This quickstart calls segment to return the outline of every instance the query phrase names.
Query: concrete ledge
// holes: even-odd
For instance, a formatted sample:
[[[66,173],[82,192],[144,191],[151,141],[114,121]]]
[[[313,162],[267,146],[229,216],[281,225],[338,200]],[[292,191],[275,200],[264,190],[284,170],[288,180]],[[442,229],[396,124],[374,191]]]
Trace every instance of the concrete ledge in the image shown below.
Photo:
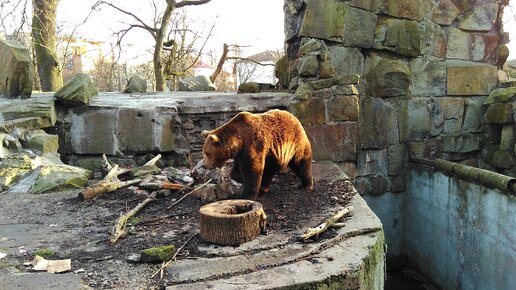
[[[210,258],[201,258],[193,260],[180,260],[167,270],[173,284],[166,289],[241,289],[244,285],[256,289],[273,289],[282,287],[307,288],[313,289],[328,287],[335,289],[383,289],[385,258],[383,229],[380,221],[359,195],[355,195],[350,204],[354,207],[354,214],[338,232],[337,237],[312,243],[297,243],[284,236],[262,236],[254,241],[237,248],[220,246],[207,248],[204,250],[217,257]],[[319,223],[318,218],[314,216],[313,223]]]

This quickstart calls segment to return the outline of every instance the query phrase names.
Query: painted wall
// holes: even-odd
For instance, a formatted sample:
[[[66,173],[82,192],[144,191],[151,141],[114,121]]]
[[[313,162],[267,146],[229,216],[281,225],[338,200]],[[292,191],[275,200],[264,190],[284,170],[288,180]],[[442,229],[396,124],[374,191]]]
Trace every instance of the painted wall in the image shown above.
[[[405,194],[401,248],[404,255],[424,273],[446,289],[515,289],[516,281],[516,197],[464,180],[415,165],[409,170],[407,190]],[[391,232],[400,231],[394,227]],[[386,229],[387,236],[390,230]],[[383,224],[388,227],[388,222]]]

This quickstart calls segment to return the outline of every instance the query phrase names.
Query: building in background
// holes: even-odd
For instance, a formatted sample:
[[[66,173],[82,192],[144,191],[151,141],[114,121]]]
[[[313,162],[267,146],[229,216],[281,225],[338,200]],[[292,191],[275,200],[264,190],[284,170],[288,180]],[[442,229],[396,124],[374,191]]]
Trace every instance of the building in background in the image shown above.
[[[276,84],[278,80],[275,75],[275,65],[277,61],[282,55],[282,53],[269,50],[256,54],[250,56],[242,59],[235,62],[235,69],[237,77],[237,85],[247,82],[251,82],[266,83],[274,85]]]

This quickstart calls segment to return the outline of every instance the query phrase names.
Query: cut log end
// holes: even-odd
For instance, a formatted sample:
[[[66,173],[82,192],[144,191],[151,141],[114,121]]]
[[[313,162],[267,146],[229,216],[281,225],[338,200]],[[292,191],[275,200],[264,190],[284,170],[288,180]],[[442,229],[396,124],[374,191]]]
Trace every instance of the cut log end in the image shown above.
[[[265,228],[266,215],[261,204],[255,201],[245,200],[224,200],[205,205],[199,210],[200,214],[200,234],[203,239],[210,242],[223,245],[238,245],[252,240],[258,236]]]

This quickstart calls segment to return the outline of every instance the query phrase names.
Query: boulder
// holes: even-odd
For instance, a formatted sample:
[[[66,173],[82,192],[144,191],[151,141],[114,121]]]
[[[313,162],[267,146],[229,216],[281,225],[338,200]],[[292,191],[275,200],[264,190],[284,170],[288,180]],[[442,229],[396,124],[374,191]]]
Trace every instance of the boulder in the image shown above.
[[[376,174],[381,175],[388,175],[388,166],[389,166],[387,150],[383,149],[384,150],[364,150],[359,152],[358,157],[357,163],[358,173],[359,176],[364,176]]]
[[[395,52],[403,56],[414,57],[418,56],[422,53],[423,43],[422,34],[419,28],[418,22],[401,19],[389,18],[384,18],[379,20],[375,30],[373,47],[377,49],[383,49]]]
[[[258,93],[262,90],[260,88],[260,84],[256,82],[244,82],[246,83],[241,83],[238,87],[237,92],[240,93]]]
[[[197,76],[183,79],[179,81],[179,91],[215,91],[216,89],[215,85],[213,84],[207,76],[199,75],[201,76]]]
[[[356,162],[357,145],[357,126],[355,122],[347,122],[342,124],[321,126],[305,126],[305,130],[312,146],[313,156],[316,161],[324,160],[330,160],[334,162],[345,162],[347,161]]]
[[[330,46],[329,48],[330,58],[335,66],[337,75],[350,75],[354,74],[361,75],[363,74],[364,66],[364,55],[361,53],[359,48],[355,48],[338,46]]]
[[[337,95],[331,97],[327,102],[327,108],[329,121],[332,122],[358,121],[359,113],[359,98],[355,95],[349,95],[341,96]]]
[[[446,134],[442,136],[443,151],[450,153],[467,153],[476,151],[480,150],[480,142],[481,136],[479,134],[465,133],[455,133],[451,134]]]
[[[488,124],[507,124],[513,122],[513,110],[512,103],[496,103],[489,106],[484,115],[484,122]]]
[[[429,15],[434,7],[432,0],[385,0],[381,3],[383,3],[382,8],[380,11],[388,15],[399,18],[403,18],[420,21],[428,15]]]
[[[380,149],[387,148],[389,145],[398,143],[399,139],[397,113],[394,107],[389,103],[384,100],[376,98],[367,98],[362,107],[362,131],[360,135],[362,148],[367,149]]]
[[[468,33],[456,28],[450,28],[448,35],[448,40],[446,52],[446,58],[456,59],[469,60],[469,50],[470,36]]]
[[[34,76],[31,58],[29,49],[19,42],[8,40],[0,40],[0,95],[9,98],[17,98],[15,97],[28,98],[31,96]]]
[[[295,101],[289,104],[288,110],[298,118],[303,125],[320,125],[325,123],[325,99],[318,97],[313,97],[306,100],[301,100]]]
[[[306,0],[306,9],[300,29],[300,36],[311,37],[341,42],[342,40],[342,35],[344,28],[344,12],[347,4],[341,1],[337,0],[322,1],[318,0]]]
[[[29,149],[41,154],[53,153],[57,153],[59,146],[58,142],[59,138],[58,135],[54,135],[43,133],[38,133],[28,136],[26,144],[28,149]]]
[[[442,96],[446,95],[446,67],[444,61],[443,61],[421,57],[422,58],[417,58],[410,61],[410,68],[413,80],[410,86],[410,91],[413,96],[417,97],[421,97]]]
[[[14,123],[18,123],[22,126],[24,122],[27,127],[22,127],[19,128],[33,129],[51,127],[56,123],[57,117],[53,98],[51,97],[46,98],[42,97],[34,98],[22,100],[11,100],[0,105],[0,119],[5,120],[13,120]]]
[[[432,21],[438,24],[443,25],[451,25],[453,22],[461,12],[451,0],[441,0],[435,8],[434,8],[432,16]]]
[[[97,95],[98,93],[97,89],[94,86],[90,78],[87,74],[79,73],[71,79],[60,89],[55,93],[55,97],[57,102],[64,105],[77,106],[81,106],[89,104],[92,97]]]
[[[481,95],[489,95],[493,89],[495,89],[498,81],[497,70],[496,66],[480,63],[449,60],[446,61],[447,69],[447,94],[450,95],[466,96]]]
[[[123,93],[145,93],[147,90],[147,81],[139,76],[133,75],[129,80],[127,84],[126,88]]]
[[[31,191],[34,194],[38,194],[53,191],[58,191],[78,188],[82,188],[88,185],[88,180],[91,176],[91,171],[76,167],[65,165],[46,165],[37,168],[32,174],[36,175],[35,181]]]
[[[345,46],[352,47],[371,48],[372,46],[377,18],[376,14],[370,11],[359,9],[346,5],[344,15],[344,28],[342,34],[342,42]]]
[[[165,262],[171,259],[172,258],[175,251],[175,246],[173,245],[165,245],[167,246],[162,246],[150,248],[146,249],[141,252],[141,262],[148,263],[156,263]]]
[[[289,63],[288,59],[286,55],[285,55],[277,61],[275,67],[275,75],[278,79],[278,84],[277,82],[278,89],[288,89],[290,81],[289,70]]]

